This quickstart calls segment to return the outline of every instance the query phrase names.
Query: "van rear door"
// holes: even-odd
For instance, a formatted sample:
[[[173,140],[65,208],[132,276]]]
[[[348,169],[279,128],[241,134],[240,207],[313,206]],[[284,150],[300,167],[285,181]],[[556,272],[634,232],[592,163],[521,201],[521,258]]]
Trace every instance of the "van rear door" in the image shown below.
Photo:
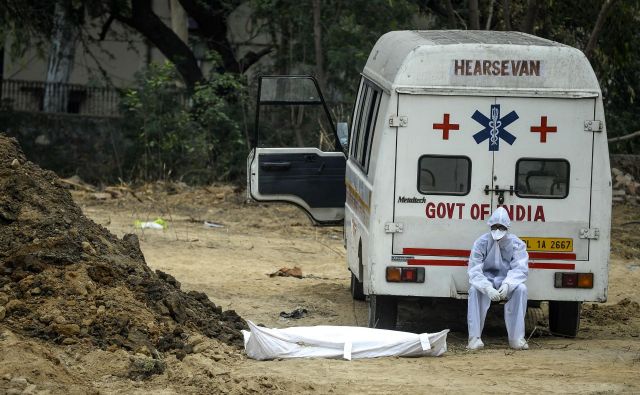
[[[534,98],[512,97],[444,96],[412,94],[399,94],[398,117],[407,116],[407,128],[398,127],[394,222],[403,224],[403,232],[393,235],[393,254],[407,256],[409,264],[432,266],[466,266],[470,248],[477,237],[488,231],[486,221],[496,206],[503,205],[514,220],[512,231],[527,242],[533,268],[576,268],[568,261],[588,259],[589,239],[579,237],[581,230],[589,228],[591,188],[593,133],[584,132],[584,122],[594,118],[595,98]],[[466,273],[461,272],[460,283]]]
[[[495,100],[500,113],[497,121],[510,112],[517,112],[518,119],[507,128],[515,135],[516,141],[510,146],[501,139],[499,149],[494,151],[494,176],[493,207],[502,203],[514,220],[513,231],[527,242],[532,268],[552,268],[572,270],[576,266],[571,263],[555,263],[549,260],[589,260],[589,239],[580,237],[581,230],[590,228],[592,167],[594,133],[584,129],[585,121],[594,120],[595,108],[595,98],[534,98],[500,97]]]
[[[315,80],[312,76],[261,76],[259,79],[254,142],[247,161],[248,192],[254,200],[264,202],[282,201],[294,204],[303,209],[316,224],[335,224],[344,220],[346,156],[343,152],[330,114]]]
[[[410,255],[410,264],[442,266],[465,266],[469,250],[476,238],[487,230],[484,220],[491,214],[491,197],[484,194],[484,185],[492,185],[492,153],[485,148],[480,150],[472,135],[477,128],[477,123],[470,117],[476,109],[489,108],[495,101],[495,97],[445,96],[414,94],[399,94],[398,116],[407,116],[407,126],[397,128],[397,157],[395,183],[394,222],[403,223],[403,232],[393,234],[393,254]]]

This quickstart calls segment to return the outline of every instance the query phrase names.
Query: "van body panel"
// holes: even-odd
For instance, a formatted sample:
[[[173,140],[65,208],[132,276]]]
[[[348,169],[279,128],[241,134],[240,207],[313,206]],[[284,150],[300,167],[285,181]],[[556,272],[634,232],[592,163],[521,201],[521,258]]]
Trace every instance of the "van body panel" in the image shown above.
[[[388,263],[379,266],[377,281],[371,280],[376,294],[449,297],[465,297],[469,287],[466,266],[469,250],[478,236],[487,231],[486,220],[498,203],[498,193],[485,193],[484,188],[493,189],[500,185],[517,188],[516,162],[521,158],[560,159],[570,164],[567,196],[563,198],[543,198],[505,193],[503,202],[509,212],[524,219],[514,218],[512,233],[525,237],[572,239],[573,249],[559,253],[538,251],[532,246],[530,280],[530,299],[579,300],[603,300],[606,296],[607,277],[601,261],[588,262],[590,240],[578,238],[580,229],[589,227],[591,192],[591,170],[594,133],[583,131],[584,120],[594,119],[595,99],[519,98],[460,96],[413,95],[399,94],[397,115],[408,115],[408,127],[397,127],[397,142],[389,141],[385,146],[397,146],[393,217],[392,222],[404,224],[403,232],[391,234],[391,256],[380,255],[376,260]],[[465,194],[420,194],[418,158],[425,155],[438,157],[463,156],[471,161],[471,180]],[[504,143],[498,151],[488,151],[488,140],[478,144],[471,136],[482,129],[482,125],[471,118],[477,108],[485,108],[489,113],[490,105],[500,105],[504,115],[516,110],[519,118],[506,128],[513,134],[520,145]],[[392,284],[384,281],[384,269],[389,265],[407,265],[427,260],[425,284]],[[558,270],[595,272],[596,286],[591,290],[553,289],[554,273]],[[541,113],[546,113],[548,127],[556,127],[556,132],[547,132],[543,143],[540,132],[530,130],[541,125]],[[446,140],[442,128],[433,129],[434,124],[441,127],[448,112],[450,124],[458,125],[458,129],[450,129]],[[475,216],[471,218],[471,206],[478,205]],[[537,214],[545,217],[535,218],[538,205],[544,210]],[[454,113],[467,115],[456,120]],[[376,242],[376,252],[381,249]]]
[[[532,96],[547,92],[600,92],[598,81],[587,59],[581,51],[571,47],[524,33],[488,31],[397,31],[384,34],[374,46],[362,74],[390,92],[400,87],[410,87],[420,89],[426,87],[446,87],[450,89],[471,88],[487,91],[494,89],[528,89]]]

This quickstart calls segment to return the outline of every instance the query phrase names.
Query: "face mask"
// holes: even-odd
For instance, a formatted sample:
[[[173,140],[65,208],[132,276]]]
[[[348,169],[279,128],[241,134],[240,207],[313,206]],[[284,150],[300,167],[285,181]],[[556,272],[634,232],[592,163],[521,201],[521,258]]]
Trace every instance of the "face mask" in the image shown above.
[[[491,234],[493,239],[495,240],[499,240],[503,238],[506,235],[507,231],[505,230],[501,230],[497,229],[495,230],[491,230]]]

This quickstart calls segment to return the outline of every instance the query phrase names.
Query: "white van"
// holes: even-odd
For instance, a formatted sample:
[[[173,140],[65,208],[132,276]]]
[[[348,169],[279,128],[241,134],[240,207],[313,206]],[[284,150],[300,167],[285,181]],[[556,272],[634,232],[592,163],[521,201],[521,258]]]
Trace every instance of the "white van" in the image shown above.
[[[611,179],[602,96],[596,76],[583,53],[571,47],[523,33],[479,31],[398,31],[385,34],[376,42],[363,71],[349,133],[348,150],[308,148],[262,148],[257,145],[248,158],[248,189],[252,198],[259,201],[286,201],[299,205],[319,224],[344,221],[344,232],[353,297],[369,301],[369,327],[394,328],[399,297],[447,298],[466,299],[468,292],[467,261],[473,241],[488,229],[486,221],[495,208],[503,205],[513,219],[512,232],[527,242],[530,259],[528,285],[529,301],[549,301],[550,331],[574,337],[578,329],[582,301],[606,302],[610,243]],[[297,105],[319,105],[330,115],[314,80],[309,77],[262,77],[257,107],[276,104]]]

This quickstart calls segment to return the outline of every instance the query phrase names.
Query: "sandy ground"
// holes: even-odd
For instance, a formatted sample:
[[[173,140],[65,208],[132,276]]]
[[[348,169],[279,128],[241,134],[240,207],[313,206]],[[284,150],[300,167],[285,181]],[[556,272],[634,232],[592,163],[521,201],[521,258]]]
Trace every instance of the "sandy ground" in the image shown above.
[[[614,236],[623,241],[615,245],[610,271],[609,303],[595,308],[587,305],[580,335],[573,340],[546,335],[531,337],[530,350],[514,352],[507,347],[505,330],[498,319],[485,339],[486,349],[473,353],[465,351],[466,339],[464,309],[453,320],[421,325],[419,305],[404,306],[400,316],[412,310],[414,319],[408,326],[415,330],[453,328],[448,338],[449,351],[441,358],[385,358],[353,361],[331,360],[281,360],[261,362],[246,358],[241,352],[213,343],[207,351],[188,355],[183,362],[170,363],[166,372],[145,381],[127,380],[113,371],[131,357],[124,354],[95,351],[87,355],[74,354],[74,346],[51,349],[6,333],[0,337],[0,350],[18,349],[21,353],[5,354],[0,367],[23,361],[24,368],[0,379],[14,380],[21,375],[30,379],[17,388],[24,389],[38,378],[56,383],[46,388],[51,392],[85,393],[87,382],[95,393],[176,392],[284,393],[393,394],[436,392],[491,393],[640,393],[640,312],[622,307],[617,303],[640,302],[640,254],[637,224],[623,224],[638,219],[638,206],[615,208]],[[218,306],[236,311],[245,319],[271,327],[318,325],[366,325],[366,303],[351,300],[341,228],[317,228],[296,208],[285,205],[245,204],[243,195],[227,185],[199,189],[181,188],[173,194],[150,189],[120,198],[103,201],[91,199],[91,193],[74,192],[74,198],[88,216],[120,237],[129,232],[139,235],[142,250],[149,265],[173,275],[182,283],[183,289],[204,291]],[[168,230],[135,229],[134,220],[152,220],[160,216],[169,222]],[[296,266],[302,269],[304,279],[267,276],[280,268]],[[308,316],[295,320],[280,319],[280,312],[289,312],[298,307],[307,308]],[[222,227],[210,228],[203,226],[204,221],[219,223]],[[88,372],[94,376],[89,381],[80,377]],[[42,371],[46,378],[33,373],[34,369]]]

